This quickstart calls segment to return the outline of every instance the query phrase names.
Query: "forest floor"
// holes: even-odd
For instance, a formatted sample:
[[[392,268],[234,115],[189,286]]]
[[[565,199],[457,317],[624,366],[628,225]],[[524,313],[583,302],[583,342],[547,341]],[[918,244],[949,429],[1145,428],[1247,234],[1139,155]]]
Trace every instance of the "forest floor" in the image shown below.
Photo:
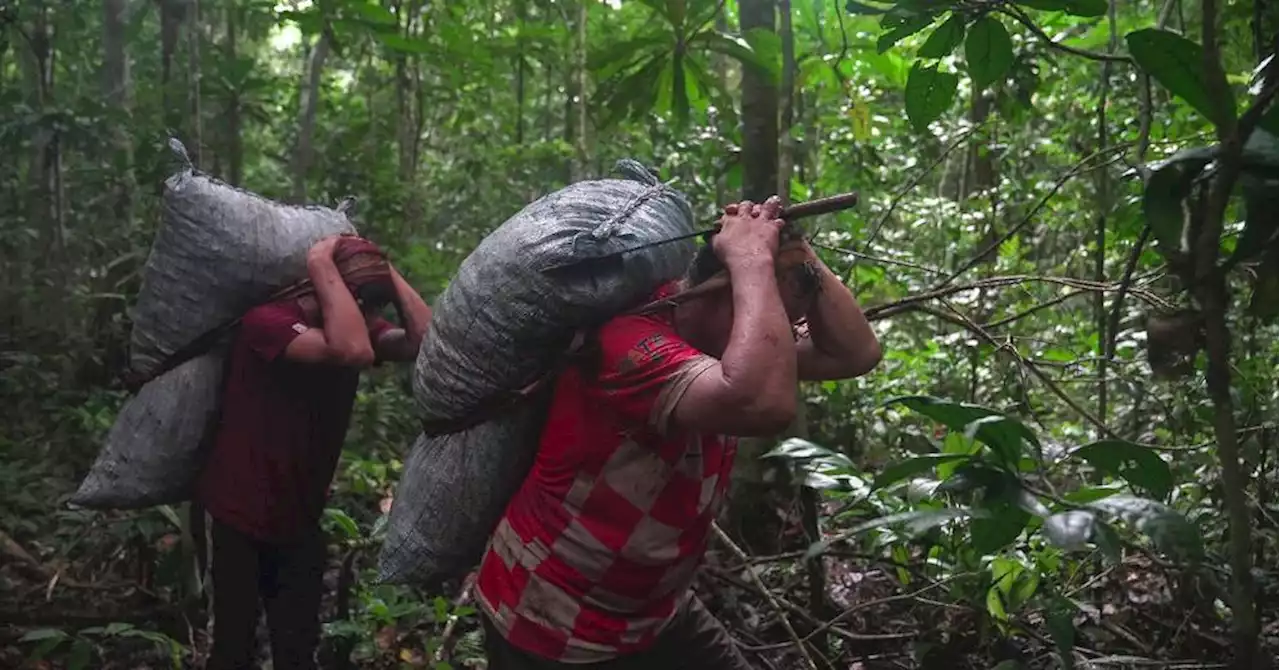
[[[902,565],[878,556],[834,555],[823,558],[825,599],[809,598],[810,574],[799,551],[744,562],[716,546],[696,584],[697,591],[758,667],[776,670],[807,667],[777,611],[783,609],[818,667],[863,670],[922,668],[1060,668],[1058,650],[1043,613],[1025,610],[1002,621],[990,616],[987,603],[969,601],[955,587],[954,578],[931,579],[927,562],[916,558]],[[167,532],[154,545],[117,548],[112,554],[74,562],[60,561],[55,543],[0,535],[0,668],[135,670],[202,667],[210,642],[200,601],[181,602],[174,589],[157,587],[156,567],[168,565],[178,553],[179,535]],[[1231,655],[1230,633],[1207,591],[1206,583],[1138,553],[1086,581],[1071,597],[1081,607],[1075,618],[1074,655],[1080,667],[1205,669],[1225,666]],[[341,638],[326,637],[320,653],[323,668],[483,668],[474,613],[443,627],[437,622],[392,622],[369,629],[362,657],[349,665],[335,661]],[[331,550],[323,619],[331,623],[352,607],[344,583],[342,556]],[[1274,610],[1264,613],[1264,644],[1271,659],[1276,657],[1277,627]],[[61,640],[42,660],[32,662],[34,648]],[[265,633],[260,633],[263,660],[268,657]],[[373,561],[373,550],[365,550],[360,560]],[[448,656],[452,666],[437,664]],[[459,588],[449,598],[459,601]],[[761,583],[772,592],[766,598]]]

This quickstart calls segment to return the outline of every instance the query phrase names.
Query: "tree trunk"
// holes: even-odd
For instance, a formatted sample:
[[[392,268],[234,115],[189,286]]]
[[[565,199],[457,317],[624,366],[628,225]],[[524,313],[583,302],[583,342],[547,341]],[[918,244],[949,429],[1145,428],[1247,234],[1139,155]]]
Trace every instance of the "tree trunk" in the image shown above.
[[[190,105],[190,142],[187,148],[193,163],[197,167],[201,166],[202,156],[203,131],[201,102],[201,56],[200,41],[201,21],[199,0],[191,0],[191,18],[188,28],[189,49],[188,56],[188,66]]]
[[[742,153],[743,181],[743,198],[761,201],[777,192],[778,176],[778,91],[776,86],[766,75],[748,67],[744,67],[742,79],[742,118],[744,139]],[[775,0],[741,0],[739,4],[740,27],[743,32],[754,29],[774,31],[775,21]]]
[[[1101,292],[1094,292],[1095,321],[1098,333],[1097,356],[1097,417],[1105,425],[1108,419],[1108,372],[1109,354],[1108,315],[1105,302],[1105,295]],[[1110,173],[1104,168],[1096,172],[1097,211],[1095,218],[1094,280],[1100,283],[1105,281],[1106,236],[1107,224],[1111,208]],[[1112,74],[1112,61],[1105,61],[1101,66],[1101,76],[1099,98],[1096,114],[1097,136],[1097,152],[1104,152],[1109,145],[1107,110]],[[1110,30],[1108,53],[1114,53],[1117,47],[1116,0],[1111,0],[1108,9],[1108,18]],[[1098,427],[1097,440],[1105,439],[1105,431]]]
[[[312,157],[314,126],[319,97],[324,64],[330,47],[327,37],[323,35],[318,36],[309,56],[307,70],[307,79],[300,91],[299,116],[299,127],[294,157],[292,198],[296,203],[304,203],[307,199],[307,177]]]
[[[130,62],[127,54],[125,33],[127,0],[103,0],[103,62],[102,77],[103,99],[110,108],[122,112],[128,119],[132,102],[130,75]],[[111,123],[110,138],[113,154],[111,163],[114,167],[110,213],[110,223],[115,227],[126,225],[132,220],[131,208],[133,191],[135,187],[133,171],[133,152],[132,141],[124,123]]]
[[[231,90],[225,109],[226,129],[226,153],[228,165],[228,182],[235,186],[239,186],[243,179],[243,148],[242,141],[240,92],[238,86]],[[238,35],[236,0],[229,0],[226,10],[226,61],[233,63],[238,59],[237,41]]]
[[[525,122],[524,118],[526,89],[526,60],[524,34],[527,16],[527,6],[525,0],[517,0],[516,4],[517,12],[517,27],[516,78],[515,86],[516,100],[516,116],[515,143],[521,146],[524,142]]]
[[[779,175],[778,154],[778,87],[764,75],[749,68],[744,68],[742,86],[742,104],[743,144],[742,153],[743,183],[742,198],[759,202],[778,192]],[[752,438],[740,440],[734,476],[734,492],[728,513],[733,530],[744,544],[756,553],[775,553],[780,535],[780,520],[776,512],[774,487],[765,480],[765,468],[759,457],[777,443],[775,438]],[[775,23],[775,0],[742,0],[739,4],[740,27],[743,32],[756,28],[773,31]]]
[[[779,30],[782,48],[782,67],[779,96],[781,101],[780,144],[777,192],[785,204],[790,204],[791,182],[796,162],[796,145],[792,132],[794,126],[796,93],[795,89],[796,67],[795,49],[791,13],[791,0],[778,0]]]

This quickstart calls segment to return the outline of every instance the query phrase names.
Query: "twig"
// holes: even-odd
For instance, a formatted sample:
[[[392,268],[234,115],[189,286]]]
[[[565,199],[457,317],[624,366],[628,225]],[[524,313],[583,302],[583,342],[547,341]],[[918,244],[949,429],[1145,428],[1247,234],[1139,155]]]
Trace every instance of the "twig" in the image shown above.
[[[435,654],[435,663],[439,664],[446,661],[451,654],[456,642],[453,638],[454,633],[461,617],[451,615],[440,637],[440,642]],[[454,611],[471,600],[474,581],[470,574],[464,581],[463,588],[453,604]]]
[[[817,666],[805,645],[794,629],[785,611],[774,594],[766,587],[758,574],[755,570],[747,570],[752,579],[778,614],[785,629],[810,670],[817,670]],[[712,529],[717,537],[739,560],[748,561],[750,556],[730,538],[717,523],[713,522]]]
[[[871,250],[876,238],[902,201],[921,182],[950,156],[952,151],[958,149],[973,136],[980,126],[974,126],[951,142],[934,161],[925,168],[915,173],[915,177],[897,192],[893,194],[893,198],[872,227],[872,231],[867,238],[867,242],[863,243],[863,254]],[[845,279],[845,283],[849,283],[858,264],[854,260],[854,269],[849,269],[849,274]]]
[[[1035,35],[1045,42],[1051,47],[1070,54],[1101,62],[1111,62],[1129,64],[1133,64],[1133,60],[1127,56],[1119,56],[1112,54],[1095,52],[1070,46],[1054,40],[1021,10],[1011,4],[1005,4],[1000,10],[1024,25]]]
[[[1039,312],[1050,307],[1055,306],[1071,298],[1090,293],[1085,289],[1079,289],[1062,295],[1049,301],[1034,306],[1014,315],[998,321],[983,324],[984,328],[991,329],[1000,327],[1015,322]]]
[[[1137,264],[1152,231],[1149,220],[1144,226],[1127,259],[1125,269],[1117,292],[1113,299],[1105,335],[1106,339],[1104,354],[1105,358],[1109,361],[1115,357],[1115,346],[1121,318],[1121,310],[1125,296],[1132,281]]]
[[[944,287],[976,265],[1031,223],[1048,202],[1068,181],[1084,172],[1104,167],[1120,160],[1123,156],[1113,157],[1098,165],[1089,166],[1095,159],[1129,146],[1125,145],[1113,145],[1105,150],[1096,152],[1084,158],[1057,180],[1053,186],[1018,224],[1014,225],[1001,237],[975,255],[961,267],[934,288]]]
[[[873,262],[909,268],[936,275],[944,275],[944,271],[904,261],[897,260],[873,256],[850,249],[829,245],[814,242],[810,242],[811,246],[850,256],[856,259],[865,259]]]

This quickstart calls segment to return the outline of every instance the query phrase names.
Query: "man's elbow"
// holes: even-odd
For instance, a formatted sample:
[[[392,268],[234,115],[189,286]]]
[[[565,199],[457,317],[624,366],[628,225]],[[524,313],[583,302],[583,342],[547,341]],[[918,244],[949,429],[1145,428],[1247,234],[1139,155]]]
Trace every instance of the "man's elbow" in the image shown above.
[[[352,346],[333,351],[333,362],[342,367],[359,368],[366,368],[372,366],[376,360],[376,356],[372,346]]]
[[[795,394],[791,392],[772,399],[762,397],[745,407],[740,415],[744,419],[741,437],[773,436],[784,431],[793,424],[798,414],[797,401]]]
[[[873,340],[870,344],[859,352],[850,362],[849,377],[857,377],[865,375],[869,373],[879,365],[883,358],[883,353],[878,340]]]

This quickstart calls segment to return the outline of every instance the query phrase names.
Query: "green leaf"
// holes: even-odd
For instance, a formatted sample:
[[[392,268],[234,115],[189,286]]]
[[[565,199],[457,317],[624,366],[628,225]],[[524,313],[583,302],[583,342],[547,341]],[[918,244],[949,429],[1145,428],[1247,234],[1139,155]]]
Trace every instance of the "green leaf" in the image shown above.
[[[432,53],[436,50],[431,43],[423,39],[411,39],[398,34],[378,34],[377,39],[385,46],[394,51],[413,54],[427,54]]]
[[[973,519],[971,527],[974,548],[981,554],[994,554],[1006,548],[1016,540],[1031,518],[1030,514],[1004,499],[990,504],[984,504],[980,509],[988,512],[986,516]]]
[[[878,7],[863,3],[856,0],[848,0],[846,4],[846,11],[853,14],[860,15],[874,15],[883,14],[890,11],[891,7]]]
[[[1100,519],[1095,519],[1093,531],[1093,540],[1103,554],[1112,565],[1118,565],[1122,559],[1121,540],[1116,530],[1108,523]]]
[[[930,123],[939,117],[952,105],[958,85],[958,78],[955,74],[939,72],[936,66],[922,66],[918,61],[909,72],[905,93],[905,103],[907,115],[913,127],[918,131],[925,131]]]
[[[933,59],[942,58],[950,54],[961,42],[964,38],[965,32],[964,18],[958,14],[952,14],[948,19],[932,32],[918,52],[919,57]]]
[[[103,633],[104,636],[112,636],[119,635],[134,628],[132,624],[120,622],[114,622],[107,625]]]
[[[356,522],[341,509],[330,507],[324,509],[324,517],[327,525],[339,530],[346,539],[358,539],[360,536],[359,528]]]
[[[1062,11],[1071,15],[1085,17],[1099,17],[1105,14],[1108,7],[1107,0],[1016,0],[1016,4],[1026,7],[1043,11]]]
[[[803,461],[818,458],[831,458],[840,460],[851,468],[855,466],[845,455],[801,438],[788,438],[776,447],[762,455],[761,458],[779,458],[797,461]]]
[[[84,640],[76,640],[71,649],[67,662],[66,670],[82,670],[87,667],[91,659],[93,649],[91,644]]]
[[[711,51],[729,56],[765,75],[776,84],[780,76],[781,66],[781,40],[772,40],[761,35],[766,32],[776,38],[776,34],[760,29],[753,29],[748,35],[740,37],[714,30],[707,30],[694,35],[688,42],[690,46],[701,46]]]
[[[889,400],[886,404],[901,404],[942,424],[954,431],[962,432],[990,447],[1006,463],[1017,463],[1025,452],[1026,445],[1031,444],[1039,454],[1040,444],[1034,433],[1022,423],[992,409],[977,405],[949,401],[927,396],[906,396]],[[908,90],[908,113],[910,113],[910,83]]]
[[[1082,446],[1072,451],[1073,455],[1082,458],[1099,470],[1109,475],[1121,477],[1131,484],[1158,498],[1164,498],[1170,493],[1174,484],[1173,476],[1168,464],[1153,450],[1145,446],[1122,440],[1108,439]]]
[[[980,512],[963,508],[946,508],[935,510],[918,510],[893,514],[869,520],[844,531],[835,537],[811,544],[806,553],[805,559],[813,558],[823,553],[833,544],[844,541],[872,530],[893,525],[904,524],[908,527],[909,532],[916,535],[950,521],[962,518],[978,516]]]
[[[989,15],[974,22],[970,27],[965,43],[966,60],[971,78],[976,89],[982,90],[1005,77],[1013,62],[1012,42],[1006,29],[1000,21]]]
[[[1050,544],[1068,551],[1077,551],[1085,549],[1093,534],[1095,518],[1095,513],[1085,510],[1073,510],[1053,515],[1045,520],[1043,526],[1043,533]]]
[[[1080,504],[1088,503],[1121,493],[1123,484],[1118,484],[1094,487],[1083,487],[1064,495],[1064,499],[1070,502]]]
[[[965,454],[930,454],[912,458],[891,465],[875,478],[873,485],[873,490],[881,489],[887,486],[922,472],[931,470],[941,463],[972,460],[973,456]]]
[[[877,53],[883,54],[902,40],[922,30],[932,24],[935,18],[934,14],[925,14],[923,15],[912,15],[891,28],[877,39]],[[886,27],[885,23],[888,17],[882,23],[882,27]]]
[[[1136,30],[1125,36],[1131,55],[1141,68],[1171,92],[1185,101],[1216,125],[1226,125],[1235,114],[1235,106],[1230,87],[1220,71],[1215,74],[1223,78],[1219,83],[1220,90],[1227,91],[1227,100],[1215,100],[1210,93],[1211,88],[1206,84],[1202,46],[1173,32],[1154,28]]]
[[[70,637],[65,631],[58,629],[53,629],[48,628],[44,629],[38,629],[24,634],[19,640],[19,642],[29,642],[53,639],[65,639]]]
[[[1075,628],[1073,618],[1076,609],[1067,599],[1060,597],[1055,597],[1052,602],[1046,614],[1046,624],[1056,647],[1063,670],[1072,670],[1074,666],[1074,654]]]
[[[1198,529],[1189,522],[1182,514],[1157,501],[1131,496],[1121,495],[1090,503],[1089,507],[1101,511],[1121,520],[1149,537],[1156,548],[1167,555],[1192,562],[1200,562],[1204,556],[1203,539]]]
[[[395,15],[389,10],[378,4],[363,2],[352,2],[345,6],[350,9],[362,19],[372,24],[384,26],[397,26],[398,22]]]

